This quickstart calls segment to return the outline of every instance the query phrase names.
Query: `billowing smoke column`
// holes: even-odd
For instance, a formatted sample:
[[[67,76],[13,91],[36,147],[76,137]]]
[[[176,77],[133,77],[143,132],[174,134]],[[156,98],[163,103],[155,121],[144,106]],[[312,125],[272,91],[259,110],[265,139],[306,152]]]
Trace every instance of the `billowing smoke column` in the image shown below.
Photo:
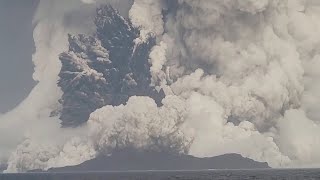
[[[317,167],[320,163],[320,113],[320,87],[317,83],[320,78],[320,37],[318,33],[320,29],[320,3],[316,0],[202,0],[178,0],[174,1],[158,0],[135,0],[128,14],[133,26],[140,29],[140,36],[133,41],[138,44],[145,42],[152,33],[156,40],[156,44],[151,50],[149,57],[151,79],[150,84],[157,89],[163,89],[166,95],[160,107],[152,98],[145,96],[133,96],[125,103],[118,106],[105,106],[93,112],[84,126],[73,129],[61,129],[55,125],[47,126],[45,118],[50,112],[42,109],[57,109],[56,103],[61,96],[57,83],[60,64],[58,54],[66,50],[67,39],[66,30],[78,33],[91,33],[93,29],[75,26],[69,27],[60,20],[56,24],[49,39],[38,41],[36,36],[37,50],[34,60],[36,67],[35,78],[40,81],[34,92],[24,103],[34,103],[38,108],[32,108],[33,128],[45,128],[50,129],[49,133],[38,131],[47,135],[42,138],[36,138],[38,134],[33,134],[23,141],[23,135],[5,151],[12,152],[8,162],[8,172],[23,171],[36,168],[45,169],[53,167],[77,164],[94,157],[100,153],[111,153],[118,148],[133,147],[137,149],[149,149],[162,150],[166,148],[174,153],[188,153],[198,157],[213,156],[228,153],[238,153],[258,161],[266,161],[273,167]],[[46,18],[40,18],[35,33],[45,35],[53,28],[48,28]],[[79,13],[80,6],[90,6],[75,2],[61,14]],[[24,117],[15,114],[22,114],[29,109],[21,108],[8,115],[17,119]],[[38,94],[46,94],[45,90],[53,93],[52,100],[44,96],[45,101],[39,101]],[[0,123],[0,128],[16,126],[5,121]],[[45,70],[47,66],[54,67],[49,72]],[[41,60],[36,58],[42,54],[46,55]],[[4,137],[11,134],[5,130]],[[47,31],[40,30],[41,24]],[[19,141],[23,142],[14,150]],[[48,56],[47,52],[53,52],[52,56]],[[40,5],[39,12],[44,10]],[[22,119],[13,122],[21,123]],[[42,80],[45,75],[49,78]],[[53,117],[50,122],[57,120]],[[61,137],[55,138],[56,133]],[[47,142],[51,138],[56,140]]]
[[[160,85],[170,90],[172,94],[188,102],[192,102],[188,107],[188,116],[183,123],[195,132],[193,144],[190,149],[190,154],[198,156],[210,156],[228,152],[236,152],[248,157],[258,160],[267,161],[273,167],[285,166],[314,165],[318,164],[319,156],[316,152],[320,147],[318,116],[317,112],[319,108],[319,96],[316,92],[318,76],[314,68],[319,67],[318,51],[319,37],[316,33],[319,28],[317,8],[320,4],[315,1],[282,1],[272,0],[256,1],[250,0],[228,1],[211,1],[179,0],[171,3],[160,1],[158,8],[168,10],[168,14],[164,18],[159,14],[158,20],[164,19],[164,33],[158,36],[159,45],[154,49],[160,56],[150,56],[152,64],[163,71],[154,71],[153,77],[160,80]],[[154,26],[154,32],[160,31],[157,20],[145,19],[137,22],[137,26],[147,29]],[[148,14],[140,14],[135,6],[146,5],[144,1],[136,1],[130,12],[131,17],[155,17]],[[149,3],[150,9],[158,3]],[[153,26],[145,22],[154,22]]]

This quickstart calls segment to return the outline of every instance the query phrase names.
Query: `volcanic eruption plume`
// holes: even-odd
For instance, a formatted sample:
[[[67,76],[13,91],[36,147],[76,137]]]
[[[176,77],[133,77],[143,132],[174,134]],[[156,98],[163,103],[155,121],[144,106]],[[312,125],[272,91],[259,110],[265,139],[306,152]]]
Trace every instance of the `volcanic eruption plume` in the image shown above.
[[[139,0],[122,2],[110,1],[111,6],[102,5],[99,1],[81,1],[56,2],[40,2],[35,20],[36,25],[34,36],[37,50],[33,58],[35,66],[34,79],[39,82],[27,99],[18,107],[11,112],[0,117],[0,143],[6,145],[0,147],[1,157],[4,163],[8,162],[8,172],[25,171],[32,169],[46,169],[59,166],[74,165],[93,158],[102,153],[109,154],[121,148],[149,149],[174,153],[184,153],[199,157],[215,156],[227,153],[237,153],[258,161],[267,161],[271,167],[317,167],[320,163],[320,113],[320,87],[317,83],[320,78],[320,21],[320,3],[316,0]],[[18,134],[1,128],[19,128]]]

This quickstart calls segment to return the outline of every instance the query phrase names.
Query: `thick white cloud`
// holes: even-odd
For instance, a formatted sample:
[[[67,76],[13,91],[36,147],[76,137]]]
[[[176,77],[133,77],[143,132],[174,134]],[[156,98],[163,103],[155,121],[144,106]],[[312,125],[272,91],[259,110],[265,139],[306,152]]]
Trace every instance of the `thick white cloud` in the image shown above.
[[[157,36],[162,35],[163,31],[164,31],[163,22],[162,8],[164,8],[164,4],[163,0],[152,0],[154,1],[146,0],[135,0],[129,12],[129,16],[134,26],[139,27],[141,27],[141,38],[144,39],[144,38],[147,34],[151,32],[155,34]]]
[[[131,147],[139,149],[147,149],[149,148],[157,150],[165,150],[171,146],[181,143],[185,143],[186,144],[176,147],[182,149],[175,149],[179,152],[183,153],[190,142],[192,138],[185,135],[181,129],[181,125],[183,125],[185,110],[184,102],[181,98],[174,96],[168,96],[164,101],[164,106],[158,108],[154,100],[148,97],[131,97],[125,106],[121,105],[117,107],[107,106],[100,109],[91,114],[88,123],[90,130],[90,135],[98,148],[105,153],[110,153],[118,148]]]
[[[76,137],[70,140],[63,145],[61,143],[49,142],[38,142],[33,139],[27,139],[19,145],[15,151],[11,155],[8,162],[9,166],[5,172],[13,173],[14,172],[25,172],[29,170],[40,169],[47,170],[53,167],[59,167],[75,165],[91,159],[96,156],[96,152],[92,144],[91,144],[83,138]]]
[[[290,110],[285,113],[284,117],[280,119],[277,126],[279,135],[277,137],[276,141],[279,146],[280,150],[284,153],[288,155],[293,162],[293,166],[297,164],[301,164],[305,166],[317,167],[320,163],[320,157],[319,153],[320,145],[320,126],[318,123],[314,122],[306,117],[305,112],[301,110]]]
[[[316,82],[320,79],[316,70],[319,64],[319,46],[320,40],[318,35],[320,14],[318,2],[312,0],[298,1],[300,0],[288,1],[271,0],[255,1],[250,0],[240,1],[216,1],[178,0],[179,8],[169,16],[165,27],[166,37],[170,37],[170,43],[167,39],[161,39],[163,43],[168,44],[161,50],[159,45],[157,52],[166,51],[166,61],[162,53],[155,57],[156,53],[153,54],[151,63],[156,67],[161,63],[164,76],[161,76],[173,94],[190,100],[197,93],[203,95],[202,102],[212,101],[211,107],[216,110],[222,109],[223,113],[212,115],[217,119],[225,122],[220,126],[210,126],[211,119],[209,115],[199,119],[203,119],[201,125],[211,130],[203,137],[217,136],[218,131],[226,133],[231,140],[229,145],[226,140],[218,141],[214,138],[193,143],[190,152],[196,155],[216,155],[228,152],[236,152],[255,159],[269,162],[273,167],[286,166],[313,166],[320,162],[315,152],[319,150],[318,144],[320,141],[316,132],[319,120],[319,87]],[[296,118],[290,115],[294,110],[304,114],[304,118]],[[294,135],[290,140],[291,134],[295,133],[295,129],[302,133],[297,139]],[[250,128],[243,131],[243,124],[250,124]],[[299,124],[307,123],[309,127],[304,127]],[[192,105],[201,107],[201,103],[196,103]],[[309,153],[303,155],[303,148]],[[203,129],[195,132],[206,133]],[[198,108],[195,112],[202,112]],[[211,142],[212,146],[205,146]],[[307,147],[305,142],[309,142]],[[299,143],[304,147],[299,147]]]

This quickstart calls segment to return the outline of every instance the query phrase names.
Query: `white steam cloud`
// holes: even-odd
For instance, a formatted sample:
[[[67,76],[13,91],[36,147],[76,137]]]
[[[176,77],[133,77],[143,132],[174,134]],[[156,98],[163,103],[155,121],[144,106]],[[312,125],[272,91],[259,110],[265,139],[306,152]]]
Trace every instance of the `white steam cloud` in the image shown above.
[[[235,152],[260,161],[267,161],[272,167],[284,167],[315,166],[319,164],[319,156],[316,152],[320,149],[318,134],[320,129],[319,120],[319,87],[316,83],[319,79],[319,50],[320,36],[315,32],[319,32],[320,5],[317,1],[311,0],[299,1],[265,0],[261,1],[251,0],[202,1],[192,0],[178,0],[176,5],[171,4],[171,8],[177,7],[166,16],[167,22],[159,22],[151,19],[163,20],[162,15],[135,11],[140,4],[147,5],[144,1],[136,0],[130,12],[132,18],[145,20],[139,20],[141,28],[165,33],[156,33],[158,44],[151,53],[150,58],[152,65],[151,72],[154,80],[160,80],[159,86],[164,87],[167,93],[185,100],[188,115],[184,117],[185,133],[190,131],[194,132],[194,139],[190,149],[190,154],[197,156],[209,156],[218,155],[229,152]],[[158,4],[158,12],[169,7],[168,1],[149,2],[150,9],[154,9]],[[150,21],[154,24],[145,24]]]
[[[255,160],[268,162],[272,167],[316,167],[320,165],[320,85],[316,83],[320,80],[320,3],[316,0],[178,0],[176,5],[173,1],[157,0],[135,0],[128,14],[134,25],[142,29],[140,41],[151,31],[157,38],[157,43],[150,55],[152,81],[154,85],[164,88],[166,95],[162,107],[158,107],[152,99],[145,97],[131,97],[127,104],[116,107],[106,106],[92,113],[86,126],[76,129],[60,129],[58,119],[48,118],[50,111],[57,106],[57,100],[62,95],[56,84],[60,67],[58,55],[67,48],[66,33],[91,32],[90,25],[86,26],[81,24],[65,25],[65,15],[71,13],[90,13],[87,8],[94,8],[95,1],[87,1],[49,2],[41,1],[35,20],[37,24],[34,34],[37,50],[33,59],[36,67],[34,77],[39,83],[25,101],[13,111],[0,117],[0,153],[3,161],[9,160],[8,172],[24,171],[35,168],[46,169],[53,167],[78,164],[84,161],[95,157],[97,153],[104,151],[108,153],[117,147],[130,145],[139,148],[154,147],[153,137],[178,139],[190,146],[189,154],[200,157],[220,155],[227,153],[238,153]],[[166,17],[161,13],[168,10]],[[131,5],[129,0],[127,7]]]

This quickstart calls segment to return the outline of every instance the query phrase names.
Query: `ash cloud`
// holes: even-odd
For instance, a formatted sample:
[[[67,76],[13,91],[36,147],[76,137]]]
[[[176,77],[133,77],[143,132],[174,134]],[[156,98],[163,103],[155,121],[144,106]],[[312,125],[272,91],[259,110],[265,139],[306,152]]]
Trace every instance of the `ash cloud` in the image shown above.
[[[166,95],[162,102],[163,106],[159,106],[150,98],[132,96],[125,105],[113,106],[108,105],[92,113],[84,126],[73,129],[60,129],[58,119],[52,118],[48,121],[55,125],[48,125],[45,120],[51,111],[59,106],[58,101],[62,94],[57,85],[58,75],[61,68],[58,57],[60,53],[66,51],[67,33],[87,33],[92,31],[84,27],[75,26],[66,28],[62,17],[56,17],[53,12],[48,14],[45,7],[55,7],[46,2],[40,5],[36,19],[38,23],[34,33],[37,50],[33,60],[36,66],[34,78],[40,82],[23,104],[14,111],[1,117],[1,119],[16,119],[1,122],[1,127],[13,128],[19,124],[23,133],[35,125],[33,129],[51,129],[42,140],[36,138],[36,131],[24,141],[25,133],[14,135],[17,140],[6,147],[6,155],[11,152],[8,172],[23,171],[28,170],[26,165],[18,162],[34,163],[30,166],[45,169],[52,167],[76,164],[92,158],[101,152],[109,153],[120,147],[132,146],[136,148],[157,148],[154,137],[167,139],[160,147],[176,147],[175,152],[186,153],[200,157],[213,156],[228,153],[237,153],[258,161],[266,161],[273,167],[317,167],[320,163],[319,151],[320,147],[319,103],[320,101],[318,80],[320,36],[318,34],[320,27],[319,18],[319,2],[315,0],[264,0],[260,1],[248,0],[205,1],[189,0],[166,1],[162,0],[134,0],[128,15],[134,26],[140,28],[140,36],[135,39],[136,43],[145,42],[150,32],[156,39],[156,44],[152,49],[149,56],[151,83],[157,89],[163,89]],[[64,8],[59,10],[62,15],[71,12],[80,7],[96,5],[70,1],[70,6],[64,4]],[[57,138],[54,151],[44,141],[54,137],[54,133],[60,133],[63,138]],[[0,130],[3,136],[13,135],[9,132]],[[25,122],[26,126],[21,126],[23,119],[33,119]],[[53,25],[48,25],[54,18]],[[48,91],[53,96],[47,97]],[[37,146],[43,147],[35,150]]]
[[[279,1],[275,0],[263,1],[206,1],[182,0],[177,2],[179,7],[169,14],[165,26],[165,34],[160,37],[164,42],[168,40],[167,60],[163,69],[171,68],[165,79],[173,79],[174,83],[167,83],[173,93],[188,100],[197,92],[218,104],[223,112],[221,127],[210,128],[212,133],[205,136],[198,136],[191,148],[191,154],[205,156],[220,154],[219,148],[214,147],[214,143],[207,147],[201,147],[201,145],[210,143],[195,143],[205,138],[211,143],[218,137],[224,143],[231,141],[233,145],[240,144],[232,148],[223,144],[222,152],[230,151],[237,152],[257,160],[264,160],[274,167],[307,165],[316,164],[318,156],[312,152],[318,148],[319,139],[306,137],[318,137],[313,129],[319,129],[318,117],[314,112],[320,107],[315,103],[318,99],[312,84],[319,78],[309,70],[310,64],[317,66],[317,57],[319,37],[312,32],[319,28],[319,23],[314,20],[318,17],[315,8],[319,4],[314,1]],[[248,132],[257,133],[260,137],[255,146],[248,146],[242,149],[242,142],[237,139],[242,133],[230,133],[217,135],[213,132],[225,131],[230,124],[236,129],[241,129],[243,123],[250,124]],[[301,139],[292,137],[288,134],[297,132],[301,133]],[[211,122],[209,117],[201,117],[206,120],[202,124],[207,125]],[[304,121],[310,125],[303,128],[297,124]],[[254,150],[264,146],[268,147],[261,151],[254,152]],[[204,126],[195,132],[205,132]],[[200,106],[202,101],[197,104],[193,104],[194,108]],[[249,135],[249,139],[253,139],[254,135]],[[288,153],[288,148],[295,152]],[[209,112],[218,109],[213,107]],[[294,129],[292,123],[297,125]],[[192,151],[194,147],[198,151]]]

